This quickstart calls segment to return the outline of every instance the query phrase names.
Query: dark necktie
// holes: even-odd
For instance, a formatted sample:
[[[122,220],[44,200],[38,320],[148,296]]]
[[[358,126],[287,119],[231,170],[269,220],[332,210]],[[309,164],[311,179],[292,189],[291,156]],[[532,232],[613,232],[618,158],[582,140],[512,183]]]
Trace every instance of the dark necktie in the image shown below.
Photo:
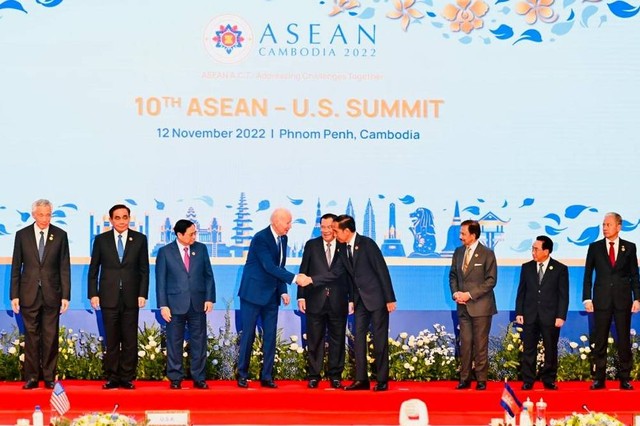
[[[351,265],[353,266],[353,257],[352,248],[350,244],[348,244],[347,247],[347,253],[348,259]]]
[[[539,286],[541,283],[544,275],[543,266],[544,265],[543,263],[539,263],[538,276],[538,280]]]
[[[326,249],[325,253],[328,266],[331,266],[332,259],[331,254],[331,243],[327,243],[326,245]]]
[[[38,246],[39,260],[42,261],[43,259],[44,251],[45,247],[44,236],[44,231],[40,231],[40,236]]]
[[[117,250],[120,261],[121,262],[122,262],[124,250],[124,248],[122,240],[122,234],[118,234]]]
[[[615,265],[615,261],[614,242],[609,242],[610,247],[609,248],[609,258],[611,266],[614,267]]]
[[[184,247],[183,249],[184,253],[184,264],[187,272],[189,272],[190,264],[189,248],[188,247]]]

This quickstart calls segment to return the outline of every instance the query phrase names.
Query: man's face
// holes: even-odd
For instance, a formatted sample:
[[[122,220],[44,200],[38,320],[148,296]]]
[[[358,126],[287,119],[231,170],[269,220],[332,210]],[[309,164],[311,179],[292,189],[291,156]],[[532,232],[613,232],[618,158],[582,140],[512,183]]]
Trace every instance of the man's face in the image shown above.
[[[291,214],[283,211],[275,217],[274,217],[272,225],[274,230],[278,236],[286,235],[291,228],[292,220]]]
[[[621,229],[621,224],[618,224],[615,217],[611,215],[608,215],[604,217],[602,228],[603,226],[603,234],[605,238],[612,240],[617,238],[619,233]]]
[[[460,240],[466,247],[470,246],[477,240],[475,234],[471,234],[468,229],[468,225],[463,225],[462,227],[461,225],[460,236]]]
[[[329,218],[325,218],[327,219],[321,219],[321,223],[320,225],[321,231],[321,235],[323,239],[325,242],[329,242],[333,241],[335,237],[335,233],[332,225],[333,223],[333,219]]]
[[[337,222],[333,222],[332,225],[333,230],[336,238],[340,243],[347,243],[350,239],[352,235],[352,233],[347,229],[340,229]]]
[[[532,256],[535,261],[539,263],[545,261],[549,256],[549,250],[543,250],[542,245],[543,247],[543,242],[538,240],[535,240],[532,246]]]
[[[129,227],[130,218],[127,209],[123,208],[119,208],[121,209],[117,209],[113,212],[113,216],[109,219],[112,226],[117,232],[121,234],[123,232]]]
[[[35,221],[37,225],[40,229],[44,229],[48,227],[51,221],[52,213],[51,206],[46,206],[42,205],[36,207],[32,212],[32,216]]]
[[[195,242],[197,233],[195,225],[193,225],[188,228],[187,229],[184,234],[178,233],[177,234],[177,238],[181,244],[185,246],[189,246],[193,244]]]

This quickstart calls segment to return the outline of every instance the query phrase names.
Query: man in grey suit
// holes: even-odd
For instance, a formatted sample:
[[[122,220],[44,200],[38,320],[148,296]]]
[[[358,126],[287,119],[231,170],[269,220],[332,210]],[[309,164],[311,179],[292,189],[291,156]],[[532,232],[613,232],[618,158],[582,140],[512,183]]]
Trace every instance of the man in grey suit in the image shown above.
[[[594,314],[594,347],[592,352],[594,361],[594,381],[589,389],[596,390],[605,388],[608,338],[612,320],[615,321],[618,354],[620,363],[618,375],[621,390],[633,390],[630,380],[630,374],[633,364],[630,336],[631,315],[640,310],[640,285],[636,244],[619,238],[622,225],[622,218],[619,214],[611,212],[605,215],[603,222],[603,234],[605,238],[589,245],[585,264],[583,286],[583,301],[586,311]],[[595,270],[595,281],[593,276]]]
[[[449,282],[453,300],[456,301],[460,332],[460,381],[455,389],[465,389],[470,388],[472,363],[475,362],[476,390],[485,390],[488,373],[488,342],[492,318],[497,312],[494,291],[497,279],[497,266],[494,252],[481,244],[479,240],[481,232],[480,224],[473,220],[466,220],[461,224],[460,237],[463,245],[455,250],[449,275]]]
[[[566,320],[569,301],[569,288],[568,269],[565,265],[550,257],[553,247],[553,242],[549,237],[542,235],[537,237],[532,246],[532,260],[522,265],[516,300],[516,322],[523,326],[522,340],[523,344],[523,351],[521,369],[523,382],[522,390],[531,390],[536,376],[536,364],[538,343],[541,336],[544,349],[544,364],[540,371],[540,378],[546,390],[557,390],[556,382],[558,359],[558,342],[561,328]]]
[[[52,204],[49,200],[39,199],[32,204],[32,213],[35,223],[16,232],[12,262],[10,291],[11,305],[15,314],[22,313],[25,331],[25,350],[24,373],[26,382],[22,389],[33,389],[37,387],[41,376],[47,389],[53,389],[56,378],[56,370],[58,354],[59,316],[68,309],[70,298],[70,263],[68,239],[66,232],[50,223],[52,216]]]
[[[181,389],[181,382],[184,377],[183,364],[183,348],[185,328],[188,327],[189,337],[190,372],[194,387],[198,389],[207,389],[206,376],[207,325],[206,314],[212,311],[216,300],[215,285],[209,254],[205,245],[196,241],[196,227],[192,221],[181,219],[176,222],[174,229],[176,240],[159,249],[156,261],[156,288],[157,302],[162,317],[166,322],[167,360],[167,373],[171,389]]]

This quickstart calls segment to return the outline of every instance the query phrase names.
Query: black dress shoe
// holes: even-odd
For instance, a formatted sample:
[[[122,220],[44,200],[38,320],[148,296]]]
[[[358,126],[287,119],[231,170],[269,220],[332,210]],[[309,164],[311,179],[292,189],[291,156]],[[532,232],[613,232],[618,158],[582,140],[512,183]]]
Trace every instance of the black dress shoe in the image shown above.
[[[330,382],[330,386],[335,389],[339,389],[342,388],[342,384],[340,380],[338,379],[331,379]]]
[[[132,381],[121,381],[120,383],[120,387],[124,389],[131,390],[135,389],[135,386]]]
[[[457,385],[455,389],[459,390],[463,389],[467,389],[471,387],[470,382],[466,381],[460,381]]]
[[[543,385],[546,390],[558,390],[558,386],[553,382],[543,382]]]
[[[318,379],[310,379],[308,383],[308,388],[312,388],[313,389],[318,387]]]
[[[622,380],[620,383],[620,389],[623,390],[633,390],[634,388],[628,380]]]
[[[374,386],[373,391],[387,391],[388,389],[388,382],[379,382]]]
[[[356,380],[351,384],[345,387],[344,390],[348,391],[357,390],[369,390],[370,388],[370,383],[367,381],[362,381]]]
[[[248,382],[247,378],[239,378],[238,377],[237,382],[238,387],[243,388],[248,388]]]
[[[54,389],[55,385],[55,382],[53,381],[45,381],[44,384],[45,388],[48,389]]]
[[[596,390],[605,389],[605,384],[604,382],[599,380],[595,380],[592,384],[591,383],[590,390]]]
[[[274,389],[278,387],[276,383],[271,379],[266,379],[268,380],[262,380],[260,381],[261,387],[269,388]]]
[[[181,381],[177,380],[173,380],[170,385],[170,389],[181,389]]]
[[[482,391],[486,390],[486,382],[484,381],[478,381],[476,385],[476,390]]]
[[[525,390],[532,390],[533,388],[533,384],[531,383],[523,383],[522,388],[520,389]]]
[[[119,382],[113,380],[109,380],[101,387],[104,389],[115,389],[119,387]]]
[[[38,388],[39,385],[38,380],[33,379],[29,379],[23,386],[22,388],[26,390]]]
[[[195,381],[193,382],[194,388],[201,389],[208,389],[209,387],[207,383],[203,380],[201,381]]]

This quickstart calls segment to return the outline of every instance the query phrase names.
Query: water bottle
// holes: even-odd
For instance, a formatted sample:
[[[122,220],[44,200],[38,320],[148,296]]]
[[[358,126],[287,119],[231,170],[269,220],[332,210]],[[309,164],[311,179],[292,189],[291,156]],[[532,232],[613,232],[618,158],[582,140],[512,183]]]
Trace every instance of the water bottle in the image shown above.
[[[542,400],[544,399],[540,398],[539,402],[536,403],[536,418],[535,425],[538,426],[546,426],[546,412],[547,404]]]
[[[44,426],[44,420],[43,413],[39,405],[36,405],[32,417],[32,422],[33,426]]]
[[[526,408],[528,414],[530,419],[530,423],[533,424],[534,420],[534,403],[531,401],[529,397],[527,397],[527,400],[523,403],[523,407]]]
[[[522,426],[533,426],[531,422],[531,418],[529,414],[528,410],[526,406],[523,406],[522,410],[520,413],[519,425]]]

